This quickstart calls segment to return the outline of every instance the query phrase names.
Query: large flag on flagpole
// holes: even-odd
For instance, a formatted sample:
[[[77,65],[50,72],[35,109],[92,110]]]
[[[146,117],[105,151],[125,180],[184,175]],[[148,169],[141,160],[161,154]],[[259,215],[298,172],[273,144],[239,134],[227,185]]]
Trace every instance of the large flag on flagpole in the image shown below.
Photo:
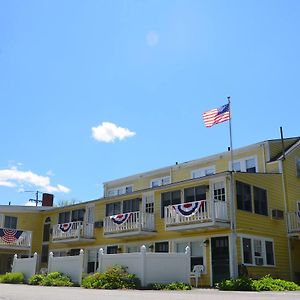
[[[206,127],[210,127],[216,124],[217,124],[230,120],[230,103],[228,103],[218,108],[212,109],[203,113],[202,115],[204,123]]]

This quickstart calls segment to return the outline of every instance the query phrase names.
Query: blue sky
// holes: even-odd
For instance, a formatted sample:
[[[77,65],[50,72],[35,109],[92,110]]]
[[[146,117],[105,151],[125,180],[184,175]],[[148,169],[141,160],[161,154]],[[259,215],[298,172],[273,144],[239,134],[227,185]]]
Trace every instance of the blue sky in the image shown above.
[[[0,131],[0,204],[24,204],[35,194],[22,191],[41,191],[54,193],[56,202],[65,200],[82,201],[95,199],[103,195],[102,182],[225,151],[229,145],[228,121],[208,129],[204,127],[201,116],[204,111],[223,105],[231,95],[232,103],[232,127],[234,148],[268,139],[279,138],[279,127],[283,126],[285,136],[299,136],[300,87],[299,82],[300,54],[300,1],[253,0],[249,1],[154,0],[78,1],[12,1],[0,1],[0,98],[1,104]]]

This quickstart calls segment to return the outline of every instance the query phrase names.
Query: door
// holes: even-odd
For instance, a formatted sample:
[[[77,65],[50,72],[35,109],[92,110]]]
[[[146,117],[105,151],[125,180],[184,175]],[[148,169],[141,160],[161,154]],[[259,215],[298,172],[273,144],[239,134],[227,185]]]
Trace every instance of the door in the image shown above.
[[[229,246],[228,237],[216,237],[211,239],[212,263],[212,273],[213,285],[223,280],[223,279],[227,279],[230,278],[229,254]]]

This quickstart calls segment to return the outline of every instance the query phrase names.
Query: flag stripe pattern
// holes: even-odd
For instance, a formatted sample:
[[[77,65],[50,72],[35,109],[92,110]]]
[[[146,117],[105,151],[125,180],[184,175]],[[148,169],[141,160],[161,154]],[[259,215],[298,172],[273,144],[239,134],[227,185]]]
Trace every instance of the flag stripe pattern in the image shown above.
[[[59,224],[59,229],[63,232],[67,232],[71,229],[72,223],[62,223],[64,224]]]
[[[213,109],[203,113],[202,115],[204,123],[206,127],[210,127],[216,124],[217,124],[221,123],[230,119],[230,116],[229,103],[217,108]]]
[[[19,238],[23,232],[24,231],[14,229],[0,228],[0,239],[4,242],[10,244],[16,242]]]
[[[203,206],[204,202],[203,199],[202,201],[192,202],[175,205],[173,205],[173,209],[175,209],[176,213],[180,215],[185,217],[189,217],[197,213],[198,210]]]
[[[128,220],[131,215],[131,213],[123,213],[125,214],[121,214],[110,216],[110,218],[115,224],[120,225],[124,224]]]

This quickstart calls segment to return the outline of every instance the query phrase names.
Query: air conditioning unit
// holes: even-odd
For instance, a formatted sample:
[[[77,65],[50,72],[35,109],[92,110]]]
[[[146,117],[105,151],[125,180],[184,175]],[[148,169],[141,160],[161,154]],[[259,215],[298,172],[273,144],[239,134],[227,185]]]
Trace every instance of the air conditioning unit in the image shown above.
[[[98,221],[94,222],[94,228],[102,228],[103,226],[103,221]]]
[[[263,258],[261,257],[255,257],[255,264],[258,265],[263,265]]]
[[[284,218],[284,212],[282,210],[276,209],[272,209],[272,219],[279,220],[285,219]]]

